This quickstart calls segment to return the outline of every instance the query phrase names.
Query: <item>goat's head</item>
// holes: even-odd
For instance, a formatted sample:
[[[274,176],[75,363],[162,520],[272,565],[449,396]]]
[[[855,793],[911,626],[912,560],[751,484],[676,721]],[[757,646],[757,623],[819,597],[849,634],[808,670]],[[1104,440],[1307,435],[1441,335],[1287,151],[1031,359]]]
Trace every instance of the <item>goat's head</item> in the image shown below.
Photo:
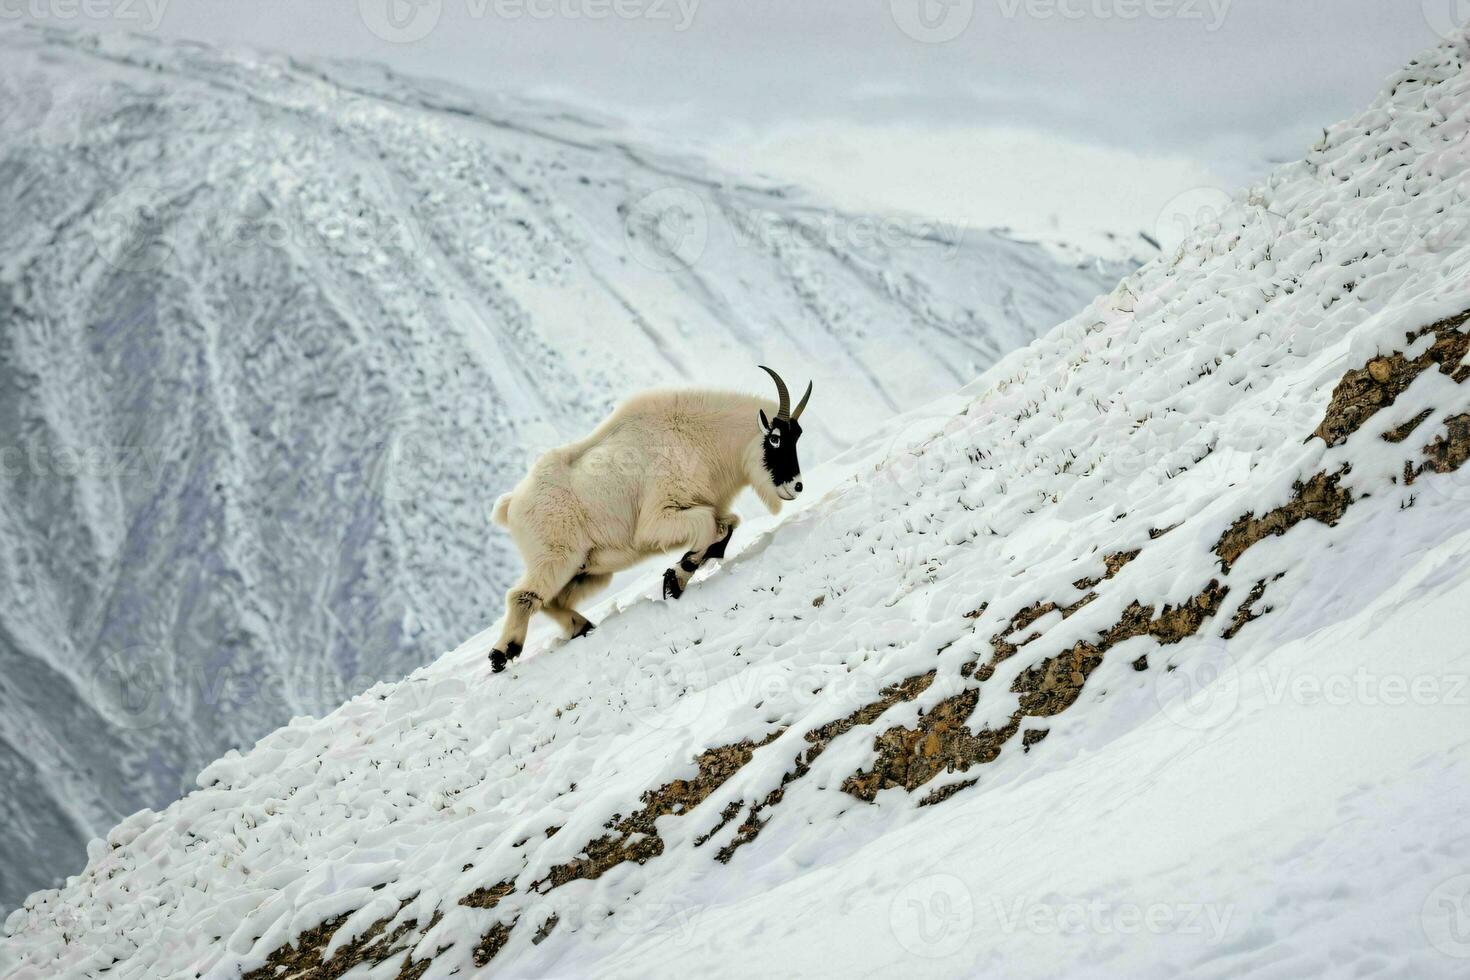
[[[779,405],[776,417],[769,420],[764,411],[759,411],[759,419],[763,432],[763,463],[779,497],[785,500],[793,500],[802,490],[801,474],[796,447],[802,431],[798,420],[805,408],[812,391],[811,382],[795,409],[791,410],[788,390],[780,376],[773,370],[762,365],[761,369],[769,373],[777,388]]]

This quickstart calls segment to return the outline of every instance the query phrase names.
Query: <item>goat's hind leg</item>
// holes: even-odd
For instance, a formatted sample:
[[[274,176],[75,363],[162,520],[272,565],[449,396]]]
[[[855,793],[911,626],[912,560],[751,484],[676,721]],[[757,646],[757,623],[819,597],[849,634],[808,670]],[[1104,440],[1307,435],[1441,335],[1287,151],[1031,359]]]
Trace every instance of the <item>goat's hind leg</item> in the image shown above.
[[[557,596],[576,574],[582,563],[581,556],[568,556],[542,555],[528,565],[527,571],[520,581],[507,593],[505,622],[500,636],[490,654],[492,670],[497,673],[503,671],[508,662],[518,657],[522,651],[531,616],[547,606],[549,598]]]
[[[531,616],[542,607],[542,600],[536,592],[519,584],[507,593],[505,619],[500,638],[496,642],[489,655],[493,671],[498,673],[504,670],[508,662],[515,659],[521,654]]]

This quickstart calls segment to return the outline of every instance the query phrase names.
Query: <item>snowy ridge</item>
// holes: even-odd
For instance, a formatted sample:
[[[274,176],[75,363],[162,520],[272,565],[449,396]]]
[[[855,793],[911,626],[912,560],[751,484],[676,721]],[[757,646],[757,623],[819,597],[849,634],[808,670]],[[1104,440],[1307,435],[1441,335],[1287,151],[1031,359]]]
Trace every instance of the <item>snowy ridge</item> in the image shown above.
[[[1328,129],[1304,161],[1282,168],[1211,227],[952,397],[889,425],[828,464],[831,491],[765,532],[742,528],[739,554],[697,579],[678,604],[625,593],[587,639],[533,645],[509,673],[490,676],[483,634],[396,684],[381,684],[321,720],[301,719],[202,772],[201,789],[161,813],[139,812],[91,847],[88,868],[59,891],[39,893],[7,919],[6,976],[402,977],[517,976],[983,975],[1004,977],[1461,975],[1466,949],[1457,915],[1470,841],[1460,807],[1470,770],[1464,687],[1470,656],[1456,622],[1470,596],[1470,202],[1470,41],[1459,39],[1406,67],[1363,115]]]
[[[84,843],[141,806],[163,807],[190,788],[200,767],[303,713],[322,714],[382,679],[396,679],[495,618],[520,560],[489,524],[488,509],[538,451],[586,434],[618,398],[655,384],[695,381],[756,385],[760,361],[812,376],[830,411],[808,438],[812,459],[826,457],[883,419],[959,385],[1113,285],[1125,269],[1064,267],[1039,250],[983,231],[933,228],[834,212],[788,188],[752,185],[561,107],[471,94],[360,65],[312,64],[280,56],[126,38],[6,29],[0,32],[0,534],[0,776],[13,791],[0,797],[0,911],[82,866]]]

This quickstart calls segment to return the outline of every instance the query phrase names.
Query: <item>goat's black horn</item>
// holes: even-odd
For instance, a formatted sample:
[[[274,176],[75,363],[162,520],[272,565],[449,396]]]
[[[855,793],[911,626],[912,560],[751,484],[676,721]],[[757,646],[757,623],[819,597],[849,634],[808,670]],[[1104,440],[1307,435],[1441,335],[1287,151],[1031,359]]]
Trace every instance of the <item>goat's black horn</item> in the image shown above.
[[[763,365],[758,365],[760,369],[766,371],[772,378],[777,388],[779,405],[777,415],[779,419],[786,420],[790,418],[790,404],[789,395],[786,385],[779,375],[772,369]]]
[[[799,419],[806,406],[812,392],[813,383],[809,381],[808,385],[803,396],[792,414],[792,421],[799,420]]]

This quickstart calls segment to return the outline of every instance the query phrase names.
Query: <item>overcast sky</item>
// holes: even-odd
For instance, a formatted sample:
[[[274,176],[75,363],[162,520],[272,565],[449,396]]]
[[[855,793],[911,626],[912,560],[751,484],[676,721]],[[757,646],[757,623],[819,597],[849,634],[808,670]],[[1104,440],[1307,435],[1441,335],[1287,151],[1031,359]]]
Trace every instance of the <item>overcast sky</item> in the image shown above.
[[[115,25],[201,40],[241,43],[307,54],[366,57],[414,74],[443,77],[478,88],[521,91],[587,105],[699,146],[733,166],[803,181],[844,202],[921,211],[978,223],[1076,231],[1088,226],[1153,230],[1161,202],[1192,187],[1234,188],[1264,173],[1271,162],[1297,158],[1325,124],[1366,106],[1385,75],[1434,42],[1470,10],[1468,0],[586,0],[0,0],[0,11],[29,10],[25,18],[101,29],[108,23],[62,14],[69,2],[113,11]]]

